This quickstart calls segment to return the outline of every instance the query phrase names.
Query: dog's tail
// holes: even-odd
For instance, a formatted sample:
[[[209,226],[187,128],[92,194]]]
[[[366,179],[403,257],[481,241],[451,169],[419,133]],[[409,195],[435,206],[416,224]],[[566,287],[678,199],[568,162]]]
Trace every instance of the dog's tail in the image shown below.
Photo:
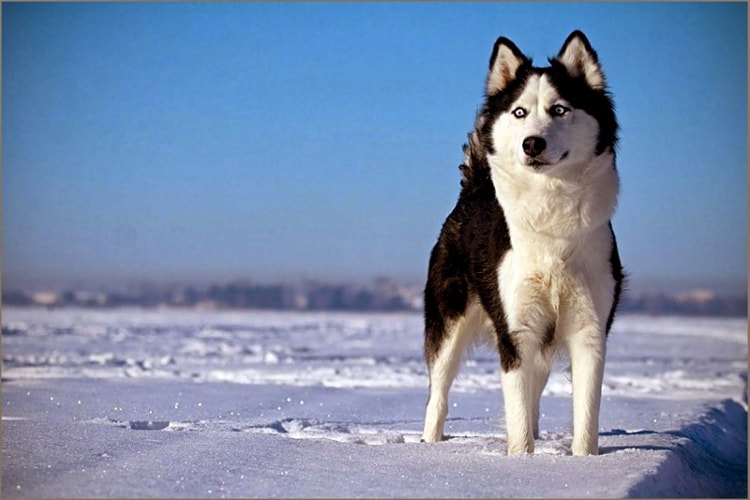
[[[461,187],[465,189],[480,186],[490,179],[489,168],[486,158],[486,149],[481,137],[485,119],[483,115],[478,114],[474,130],[468,136],[468,142],[462,146],[465,157],[464,163],[459,168],[462,174]]]

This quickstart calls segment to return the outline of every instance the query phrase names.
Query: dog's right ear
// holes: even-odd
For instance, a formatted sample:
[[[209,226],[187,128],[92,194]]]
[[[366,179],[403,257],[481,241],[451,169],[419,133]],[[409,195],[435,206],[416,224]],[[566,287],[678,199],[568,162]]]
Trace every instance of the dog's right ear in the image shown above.
[[[491,96],[505,89],[510,82],[514,79],[519,68],[523,65],[532,62],[517,47],[513,42],[504,37],[499,37],[495,43],[489,65],[489,72],[486,84],[486,95]]]

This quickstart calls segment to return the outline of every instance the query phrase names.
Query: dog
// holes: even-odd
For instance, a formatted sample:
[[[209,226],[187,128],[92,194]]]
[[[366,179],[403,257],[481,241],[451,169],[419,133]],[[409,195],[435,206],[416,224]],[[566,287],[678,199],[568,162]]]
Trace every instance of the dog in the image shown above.
[[[430,382],[422,442],[443,441],[448,394],[465,351],[476,341],[486,337],[498,349],[507,429],[508,454],[534,453],[534,439],[539,437],[539,402],[557,352],[569,355],[573,392],[573,455],[598,455],[598,426],[607,339],[623,289],[625,279],[611,222],[619,191],[616,152],[618,127],[613,104],[597,54],[582,31],[573,31],[547,67],[535,67],[510,39],[499,37],[493,47],[485,89],[485,99],[464,149],[460,195],[455,208],[448,216],[430,256],[424,299],[425,340],[424,351]]]

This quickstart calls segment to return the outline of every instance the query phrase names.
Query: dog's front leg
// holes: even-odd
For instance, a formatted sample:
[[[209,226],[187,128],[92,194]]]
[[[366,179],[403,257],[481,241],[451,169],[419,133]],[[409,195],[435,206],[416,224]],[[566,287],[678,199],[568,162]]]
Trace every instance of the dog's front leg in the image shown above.
[[[532,393],[531,374],[529,368],[529,363],[522,363],[518,367],[502,372],[502,386],[505,410],[506,425],[508,437],[508,454],[533,453],[534,449]]]
[[[517,366],[509,370],[502,370],[502,385],[505,404],[506,426],[508,434],[508,454],[533,453],[534,449],[534,439],[538,437],[539,400],[549,375],[551,365],[550,361],[543,353],[542,346],[535,342],[530,342],[520,346]]]
[[[571,362],[573,394],[574,434],[572,449],[573,455],[598,455],[598,440],[599,414],[600,409],[606,345],[604,333],[597,328],[590,328],[578,332],[570,339],[569,346]]]

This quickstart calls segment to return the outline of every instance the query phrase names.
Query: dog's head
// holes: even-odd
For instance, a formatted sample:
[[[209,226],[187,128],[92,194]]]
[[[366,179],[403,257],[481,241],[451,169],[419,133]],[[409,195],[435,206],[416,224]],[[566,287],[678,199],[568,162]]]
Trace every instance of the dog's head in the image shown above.
[[[500,37],[494,45],[486,85],[486,102],[480,117],[482,136],[490,162],[503,168],[538,173],[563,172],[576,169],[603,154],[614,154],[617,129],[613,104],[606,89],[606,83],[596,53],[583,33],[576,31],[568,37],[557,56],[549,60],[550,66],[538,68],[508,38]]]

